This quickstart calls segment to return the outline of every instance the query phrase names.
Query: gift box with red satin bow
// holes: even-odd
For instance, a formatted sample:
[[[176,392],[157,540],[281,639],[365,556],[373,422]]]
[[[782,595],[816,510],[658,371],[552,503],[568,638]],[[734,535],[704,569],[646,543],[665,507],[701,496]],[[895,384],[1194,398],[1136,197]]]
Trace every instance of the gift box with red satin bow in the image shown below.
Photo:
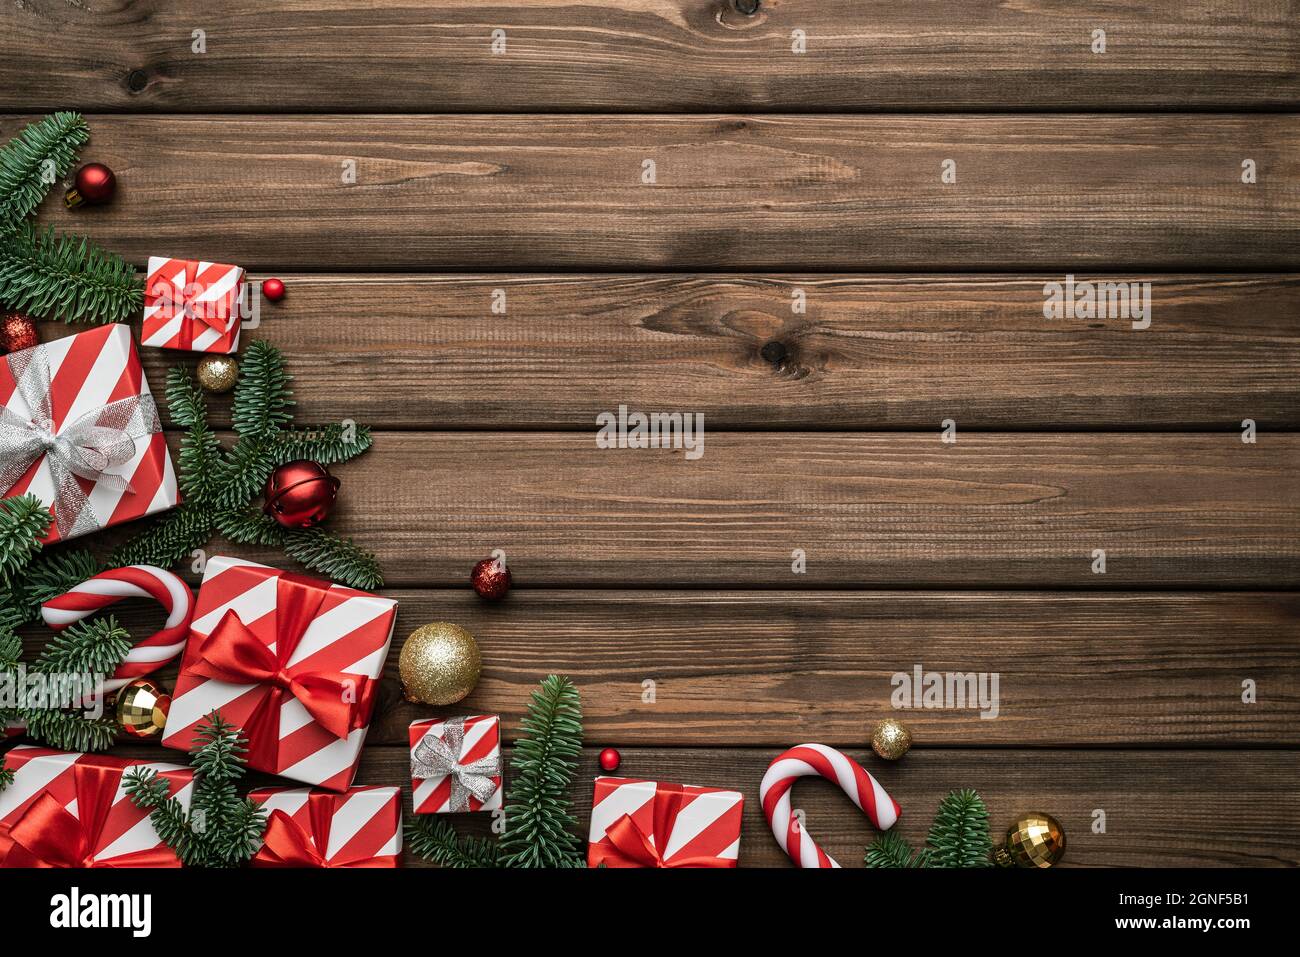
[[[208,560],[163,737],[163,746],[190,751],[199,725],[218,708],[226,721],[241,728],[248,741],[248,767],[341,792],[351,785],[369,723],[395,623],[397,602],[344,586],[229,557],[216,556]]]
[[[158,762],[132,761],[101,755],[64,752],[42,747],[18,745],[6,754],[3,767],[14,772],[13,782],[0,793],[0,867],[180,867],[176,854],[158,837],[147,811],[137,808],[127,796],[121,780],[129,768],[138,766],[151,769],[168,785],[169,793],[187,810],[193,793],[191,769]]]
[[[202,352],[230,354],[238,349],[244,290],[244,269],[232,265],[153,256],[149,259],[145,288],[144,315],[141,342],[146,346]]]
[[[743,810],[743,796],[737,791],[613,777],[595,778],[588,851],[588,867],[698,867],[731,868],[737,866]]]
[[[262,846],[250,862],[253,867],[397,867],[402,847],[401,794],[399,787],[357,786],[341,794],[309,788],[269,788],[252,791],[248,797],[268,811],[267,825]]]
[[[496,714],[442,719],[426,719],[410,723],[409,730],[413,807],[416,814],[492,811],[502,808],[503,798],[499,718]]]

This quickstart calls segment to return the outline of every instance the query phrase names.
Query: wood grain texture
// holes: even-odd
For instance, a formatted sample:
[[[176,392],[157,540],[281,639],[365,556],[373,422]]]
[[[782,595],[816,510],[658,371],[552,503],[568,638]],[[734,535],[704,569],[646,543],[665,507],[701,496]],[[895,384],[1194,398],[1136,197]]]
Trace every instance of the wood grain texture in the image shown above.
[[[1300,36],[1293,2],[1265,0],[1227,6],[1205,0],[1123,0],[1090,10],[1047,0],[863,3],[852,0],[764,0],[756,16],[740,15],[728,0],[625,0],[617,5],[586,0],[518,0],[509,4],[460,0],[331,0],[267,5],[246,0],[150,0],[114,3],[26,0],[0,8],[0,109],[80,108],[139,111],[573,111],[965,109],[1290,106],[1300,100]],[[1108,33],[1106,54],[1091,52],[1092,31],[1101,26]],[[193,29],[206,31],[206,53],[192,52]],[[493,30],[506,30],[505,50],[492,52]],[[792,52],[796,29],[806,36],[806,53]]]
[[[1291,588],[1300,583],[1300,497],[1296,496],[1300,436],[1270,434],[1247,446],[1236,433],[1127,435],[969,434],[946,446],[938,434],[757,433],[707,432],[703,457],[687,462],[681,449],[597,449],[592,433],[379,433],[371,452],[337,470],[344,487],[330,527],[377,552],[390,585],[463,585],[473,563],[498,547],[505,549],[519,584],[549,586],[802,588],[895,585],[989,587],[1062,585],[1072,588],[1112,588],[1241,586]],[[1107,574],[1092,573],[1093,549],[1107,550]],[[806,553],[807,573],[791,573],[793,550]],[[282,564],[282,553],[253,551],[249,557]],[[130,527],[97,536],[106,545]]]
[[[715,429],[934,429],[949,416],[968,428],[1055,429],[1235,428],[1248,416],[1262,429],[1300,427],[1300,279],[1294,276],[1151,276],[1151,327],[1137,330],[1130,319],[1044,319],[1044,284],[1062,277],[572,276],[368,276],[284,275],[291,293],[278,305],[258,300],[261,325],[247,334],[274,343],[289,359],[302,421],[335,421],[350,417],[396,429],[588,429],[599,409],[664,407],[698,410]],[[183,352],[141,348],[149,381],[160,387],[171,364],[197,361]],[[228,399],[216,397],[213,422],[229,425]],[[45,339],[78,331],[75,327],[46,323]],[[762,351],[778,343],[785,357],[771,362]],[[498,290],[506,313],[492,311]],[[793,311],[802,291],[805,311]]]
[[[913,749],[900,763],[888,764],[857,747],[844,749],[873,773],[904,809],[897,828],[914,845],[922,844],[940,799],[953,788],[975,787],[987,801],[995,841],[1020,812],[1046,809],[1060,820],[1069,838],[1064,866],[1176,867],[1295,866],[1300,860],[1300,806],[1293,780],[1298,751],[1276,751],[977,750]],[[746,797],[740,854],[740,866],[791,866],[771,836],[756,796],[766,766],[786,747],[803,742],[793,740],[771,749],[622,749],[624,776],[736,789]],[[875,834],[866,818],[829,782],[811,778],[794,786],[792,803],[805,811],[808,830],[844,867],[861,867],[864,850]],[[372,746],[363,753],[357,783],[401,785],[407,790],[403,813],[410,814],[408,750]],[[597,773],[597,749],[586,750],[572,791],[583,836],[590,820],[591,780]],[[456,815],[455,826],[463,833],[487,833],[490,814]],[[1106,810],[1107,833],[1092,834],[1093,810]],[[122,748],[113,753],[155,757],[161,748]],[[252,775],[254,786],[287,783],[264,775]],[[407,854],[408,867],[422,863]]]
[[[499,713],[510,728],[518,726],[537,681],[549,671],[570,675],[582,690],[586,740],[594,746],[779,746],[807,738],[840,747],[860,747],[878,718],[898,713],[927,746],[1004,747],[1300,746],[1300,598],[1291,593],[1131,593],[723,592],[719,593],[514,590],[505,605],[485,605],[468,590],[393,590],[386,593],[399,601],[399,619],[368,745],[395,745],[407,741],[407,725],[431,712],[401,698],[397,655],[407,634],[428,621],[453,620],[478,637],[484,674],[470,697],[440,714]],[[973,698],[955,709],[893,708],[894,673],[912,674],[917,665],[930,672],[998,674],[997,712],[983,719]],[[162,612],[138,602],[115,607],[119,620],[140,638],[161,626]],[[51,637],[47,630],[32,627],[24,633],[29,657]],[[1242,704],[1242,680],[1258,682],[1258,703]],[[653,681],[654,701],[644,701],[645,681]]]
[[[120,187],[112,207],[86,211],[48,210],[49,222],[83,231],[136,262],[155,254],[230,261],[250,268],[332,270],[699,270],[750,271],[1184,269],[1294,270],[1300,266],[1300,116],[1187,116],[852,117],[848,116],[535,117],[469,116],[369,117],[92,117],[94,156],[117,170]],[[1243,157],[1258,163],[1259,183],[1240,182]],[[939,182],[944,159],[957,161],[957,184]],[[356,183],[342,183],[346,161],[356,161]],[[647,160],[655,162],[655,185],[641,182]],[[15,132],[23,118],[0,120],[0,132]]]

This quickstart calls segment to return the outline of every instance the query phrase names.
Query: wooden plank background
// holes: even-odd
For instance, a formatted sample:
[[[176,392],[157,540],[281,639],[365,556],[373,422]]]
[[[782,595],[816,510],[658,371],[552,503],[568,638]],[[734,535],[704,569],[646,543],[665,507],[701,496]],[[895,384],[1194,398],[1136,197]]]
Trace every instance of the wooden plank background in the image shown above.
[[[358,781],[407,784],[406,723],[433,714],[498,712],[512,740],[535,682],[551,670],[572,675],[583,692],[587,744],[575,794],[584,827],[598,748],[620,746],[626,775],[736,788],[747,796],[741,864],[782,866],[756,804],[762,769],[785,746],[818,739],[860,757],[903,804],[902,834],[919,842],[944,792],[978,787],[999,830],[1023,809],[1050,810],[1066,824],[1069,866],[1300,864],[1300,799],[1293,784],[1300,714],[1300,420],[1300,17],[1292,0],[1236,3],[1117,0],[1096,11],[1056,2],[765,0],[748,16],[728,0],[605,3],[328,0],[304,4],[25,0],[0,11],[0,137],[50,108],[91,112],[89,158],[113,165],[121,186],[112,206],[70,212],[47,202],[42,221],[87,233],[141,266],[152,253],[215,259],[286,279],[290,294],[245,335],[271,340],[290,357],[302,422],[356,419],[377,428],[374,451],[337,471],[345,484],[332,527],[378,552],[401,610],[395,644],[424,621],[456,620],[480,638],[485,676],[462,706],[432,710],[402,700],[392,659]],[[865,750],[872,722],[891,713],[892,675],[915,668],[999,674],[999,716],[967,708],[900,711],[918,740],[902,763],[884,764]],[[704,413],[706,453],[597,449],[594,417],[617,408]],[[1151,282],[1152,321],[1043,318],[1044,284],[1079,280]],[[806,781],[794,793],[817,839],[846,866],[860,865],[870,827],[828,783]],[[517,587],[502,606],[482,605],[465,584],[471,564],[497,547],[507,550]],[[183,354],[141,350],[155,391]],[[123,606],[133,632],[157,626],[156,611]],[[214,422],[228,428],[228,399],[214,399]],[[956,421],[958,442],[940,441],[942,420]],[[1096,28],[1107,30],[1107,53],[1089,49]],[[1092,572],[1095,548],[1107,550],[1106,574]]]

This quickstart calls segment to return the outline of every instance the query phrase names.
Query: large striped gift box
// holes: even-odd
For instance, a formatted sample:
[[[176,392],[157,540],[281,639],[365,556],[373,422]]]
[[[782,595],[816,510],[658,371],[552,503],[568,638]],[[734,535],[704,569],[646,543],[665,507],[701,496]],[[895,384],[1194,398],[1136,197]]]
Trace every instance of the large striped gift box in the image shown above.
[[[499,717],[494,714],[444,719],[425,719],[411,723],[409,729],[414,813],[419,814],[460,812],[493,811],[502,807],[503,799]]]
[[[167,763],[127,760],[101,755],[63,752],[48,748],[20,745],[6,753],[4,767],[14,772],[13,782],[0,793],[0,867],[180,867],[180,862],[172,850],[158,838],[147,811],[136,808],[127,795],[121,779],[128,768],[139,766],[151,769],[168,785],[170,795],[188,810],[192,796],[192,770]]]
[[[145,289],[144,314],[141,342],[147,346],[201,352],[230,354],[238,349],[244,290],[244,269],[232,265],[154,256],[149,259]]]
[[[218,709],[226,721],[242,728],[249,741],[247,757],[249,767],[337,791],[347,790],[353,779],[387,655],[396,616],[396,602],[351,588],[230,557],[215,556],[207,563],[163,738],[164,746],[190,751],[198,727],[211,712]]]
[[[702,867],[729,868],[737,866],[743,810],[743,796],[737,791],[613,777],[595,778],[588,850],[588,867]]]
[[[0,496],[9,497],[31,493],[50,506],[54,519],[44,542],[67,539],[175,507],[179,500],[177,480],[148,384],[128,327],[115,323],[6,355],[0,366]],[[51,438],[63,446],[51,449],[47,443]],[[89,469],[97,460],[101,468]]]
[[[252,791],[248,797],[268,811],[267,826],[262,846],[250,862],[253,867],[397,867],[402,848],[401,795],[399,787],[357,786],[341,794],[310,788],[269,788]]]

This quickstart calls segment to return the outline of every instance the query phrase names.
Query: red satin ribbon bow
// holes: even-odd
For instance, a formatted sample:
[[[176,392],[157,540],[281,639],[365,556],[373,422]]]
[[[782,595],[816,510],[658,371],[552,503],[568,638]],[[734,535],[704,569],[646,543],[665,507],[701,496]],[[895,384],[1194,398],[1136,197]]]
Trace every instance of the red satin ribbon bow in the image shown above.
[[[277,577],[274,639],[275,651],[245,625],[233,609],[226,612],[210,635],[203,641],[191,670],[205,677],[236,684],[266,685],[267,693],[244,724],[244,732],[249,741],[250,760],[256,756],[265,764],[272,764],[278,750],[280,708],[286,691],[301,703],[317,724],[342,740],[369,721],[376,686],[367,676],[348,672],[312,671],[299,666],[285,667],[326,597],[326,589],[312,579],[285,574]]]
[[[123,769],[112,765],[92,763],[77,763],[72,769],[78,817],[74,817],[61,803],[47,792],[41,794],[10,829],[9,835],[15,846],[30,855],[30,860],[16,858],[11,850],[9,866],[28,866],[42,868],[136,868],[177,866],[175,853],[165,845],[121,855],[102,861],[97,859],[104,826],[119,788]]]
[[[302,868],[360,867],[392,867],[397,865],[393,856],[365,857],[361,858],[336,855],[333,860],[327,859],[318,848],[328,848],[331,825],[336,802],[334,795],[321,792],[308,795],[308,811],[311,829],[310,833],[296,820],[286,812],[278,809],[271,812],[265,834],[263,846],[251,862],[256,866]]]
[[[173,318],[179,314],[182,318],[179,349],[192,349],[194,335],[194,320],[204,323],[220,334],[225,332],[231,315],[227,297],[214,301],[194,301],[207,288],[198,284],[198,263],[194,261],[185,261],[183,282],[178,292],[173,282],[158,280],[150,286],[149,294],[154,304],[162,307],[159,314],[164,318]]]
[[[653,833],[657,839],[658,847],[629,814],[625,814],[606,830],[606,836],[622,857],[645,868],[694,868],[705,867],[726,868],[735,866],[735,862],[708,855],[689,857],[674,856],[666,861],[659,846],[666,848],[679,814],[685,802],[686,793],[682,785],[660,783],[656,785],[656,791],[653,800]]]

